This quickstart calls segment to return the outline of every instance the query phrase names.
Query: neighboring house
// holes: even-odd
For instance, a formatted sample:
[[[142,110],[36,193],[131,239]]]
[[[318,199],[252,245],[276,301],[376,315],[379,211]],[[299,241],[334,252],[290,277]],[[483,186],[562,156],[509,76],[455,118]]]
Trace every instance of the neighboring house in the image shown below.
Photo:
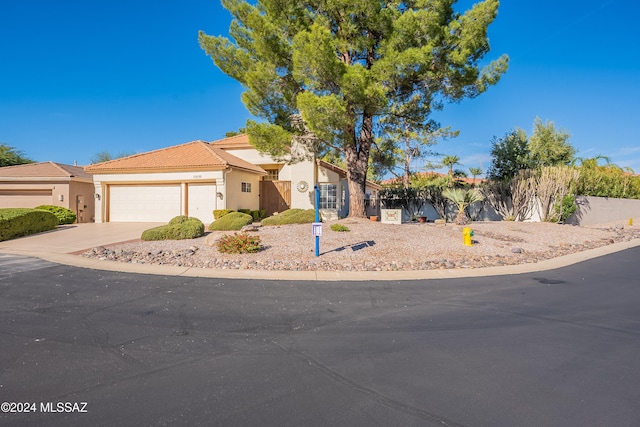
[[[164,222],[179,214],[199,218],[206,224],[213,222],[213,210],[226,209],[264,209],[268,215],[291,208],[311,209],[315,203],[313,185],[319,185],[321,196],[320,206],[326,218],[335,218],[348,214],[348,196],[345,171],[322,161],[308,160],[289,165],[262,154],[249,144],[248,136],[243,134],[212,142],[196,141],[88,166],[85,170],[93,175],[96,191],[96,222]],[[375,201],[380,187],[373,183],[368,183],[367,192],[371,200]]]
[[[91,222],[94,218],[94,186],[92,176],[85,172],[84,168],[51,162],[42,162],[0,168],[0,208],[31,208],[41,205],[52,205],[64,207],[73,210],[77,216],[77,222]]]

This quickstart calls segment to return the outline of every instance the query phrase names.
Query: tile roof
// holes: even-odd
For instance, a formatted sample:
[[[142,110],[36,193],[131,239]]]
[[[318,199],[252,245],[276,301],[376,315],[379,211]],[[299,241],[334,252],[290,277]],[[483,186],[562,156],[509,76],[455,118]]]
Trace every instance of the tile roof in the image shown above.
[[[249,138],[247,134],[241,134],[210,142],[211,144],[218,148],[225,149],[244,149],[255,148],[249,143]]]
[[[32,163],[13,166],[0,167],[0,178],[78,178],[91,180],[92,176],[85,172],[83,167],[67,165],[48,161],[49,162]]]
[[[267,174],[262,168],[232,155],[209,143],[202,141],[192,141],[192,142],[112,160],[88,166],[84,169],[89,173],[132,172],[143,172],[149,170],[178,171],[176,170],[195,169],[223,170],[230,168],[238,168],[260,174]]]

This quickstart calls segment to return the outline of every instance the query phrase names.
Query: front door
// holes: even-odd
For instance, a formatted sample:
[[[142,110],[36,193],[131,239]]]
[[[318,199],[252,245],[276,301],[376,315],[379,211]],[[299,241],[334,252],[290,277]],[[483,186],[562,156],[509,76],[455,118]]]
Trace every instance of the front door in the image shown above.
[[[290,208],[291,202],[291,181],[261,181],[260,190],[260,209],[265,210],[267,215],[270,216],[277,212],[282,212]]]

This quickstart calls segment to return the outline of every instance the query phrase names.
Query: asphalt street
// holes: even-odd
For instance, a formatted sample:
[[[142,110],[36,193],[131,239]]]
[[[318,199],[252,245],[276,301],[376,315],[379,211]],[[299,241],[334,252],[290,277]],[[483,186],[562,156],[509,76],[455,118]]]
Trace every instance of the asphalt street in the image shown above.
[[[561,269],[537,273],[495,277],[393,282],[307,282],[219,279],[140,275],[63,266],[23,256],[0,254],[0,403],[0,426],[139,426],[144,425],[297,426],[640,426],[640,246]]]

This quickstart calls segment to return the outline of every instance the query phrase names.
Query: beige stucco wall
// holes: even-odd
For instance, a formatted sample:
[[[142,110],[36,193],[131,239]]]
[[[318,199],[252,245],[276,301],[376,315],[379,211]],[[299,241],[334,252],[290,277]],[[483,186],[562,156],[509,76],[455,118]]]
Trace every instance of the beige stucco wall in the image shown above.
[[[68,188],[68,208],[76,212],[77,218],[77,222],[82,223],[93,222],[95,219],[95,200],[94,196],[95,192],[95,188],[93,183],[72,181]]]
[[[240,149],[236,150],[225,150],[229,153],[244,160],[260,166],[266,169],[279,167],[279,174],[278,179],[281,181],[291,181],[291,208],[310,209],[314,208],[314,199],[313,186],[316,181],[315,168],[315,163],[311,160],[306,160],[292,164],[284,164],[275,160],[271,157],[261,153],[254,149]],[[303,181],[307,183],[307,190],[300,192],[297,188],[297,184]],[[235,208],[228,207],[230,210]]]
[[[232,210],[245,209],[255,210],[259,209],[259,188],[261,176],[259,175],[238,170],[233,170],[225,174],[224,186],[226,195],[224,201],[225,209],[234,209]],[[242,182],[251,184],[251,192],[242,192]]]
[[[309,161],[305,161],[291,165],[284,165],[282,173],[286,178],[282,178],[280,179],[291,181],[291,208],[308,209],[312,209],[315,205],[314,199],[315,197],[314,193],[315,175],[314,170],[315,166],[313,162]],[[307,189],[304,191],[298,191],[297,185],[304,181],[307,185]]]
[[[77,222],[92,222],[94,215],[94,202],[93,197],[94,191],[94,187],[93,183],[80,181],[44,180],[29,180],[27,183],[25,179],[20,182],[4,182],[0,183],[0,208],[14,207],[15,208],[32,208],[44,204],[64,207],[76,212],[77,218]],[[26,197],[22,197],[16,194],[22,190],[33,191],[51,191],[51,196]],[[77,208],[76,197],[81,194],[85,199],[85,203],[87,207],[80,216]]]
[[[566,223],[584,226],[598,224],[605,224],[615,222],[627,223],[631,218],[634,224],[640,223],[640,200],[632,199],[624,199],[600,197],[588,196],[577,196],[576,203],[578,207],[577,211],[567,219]]]

